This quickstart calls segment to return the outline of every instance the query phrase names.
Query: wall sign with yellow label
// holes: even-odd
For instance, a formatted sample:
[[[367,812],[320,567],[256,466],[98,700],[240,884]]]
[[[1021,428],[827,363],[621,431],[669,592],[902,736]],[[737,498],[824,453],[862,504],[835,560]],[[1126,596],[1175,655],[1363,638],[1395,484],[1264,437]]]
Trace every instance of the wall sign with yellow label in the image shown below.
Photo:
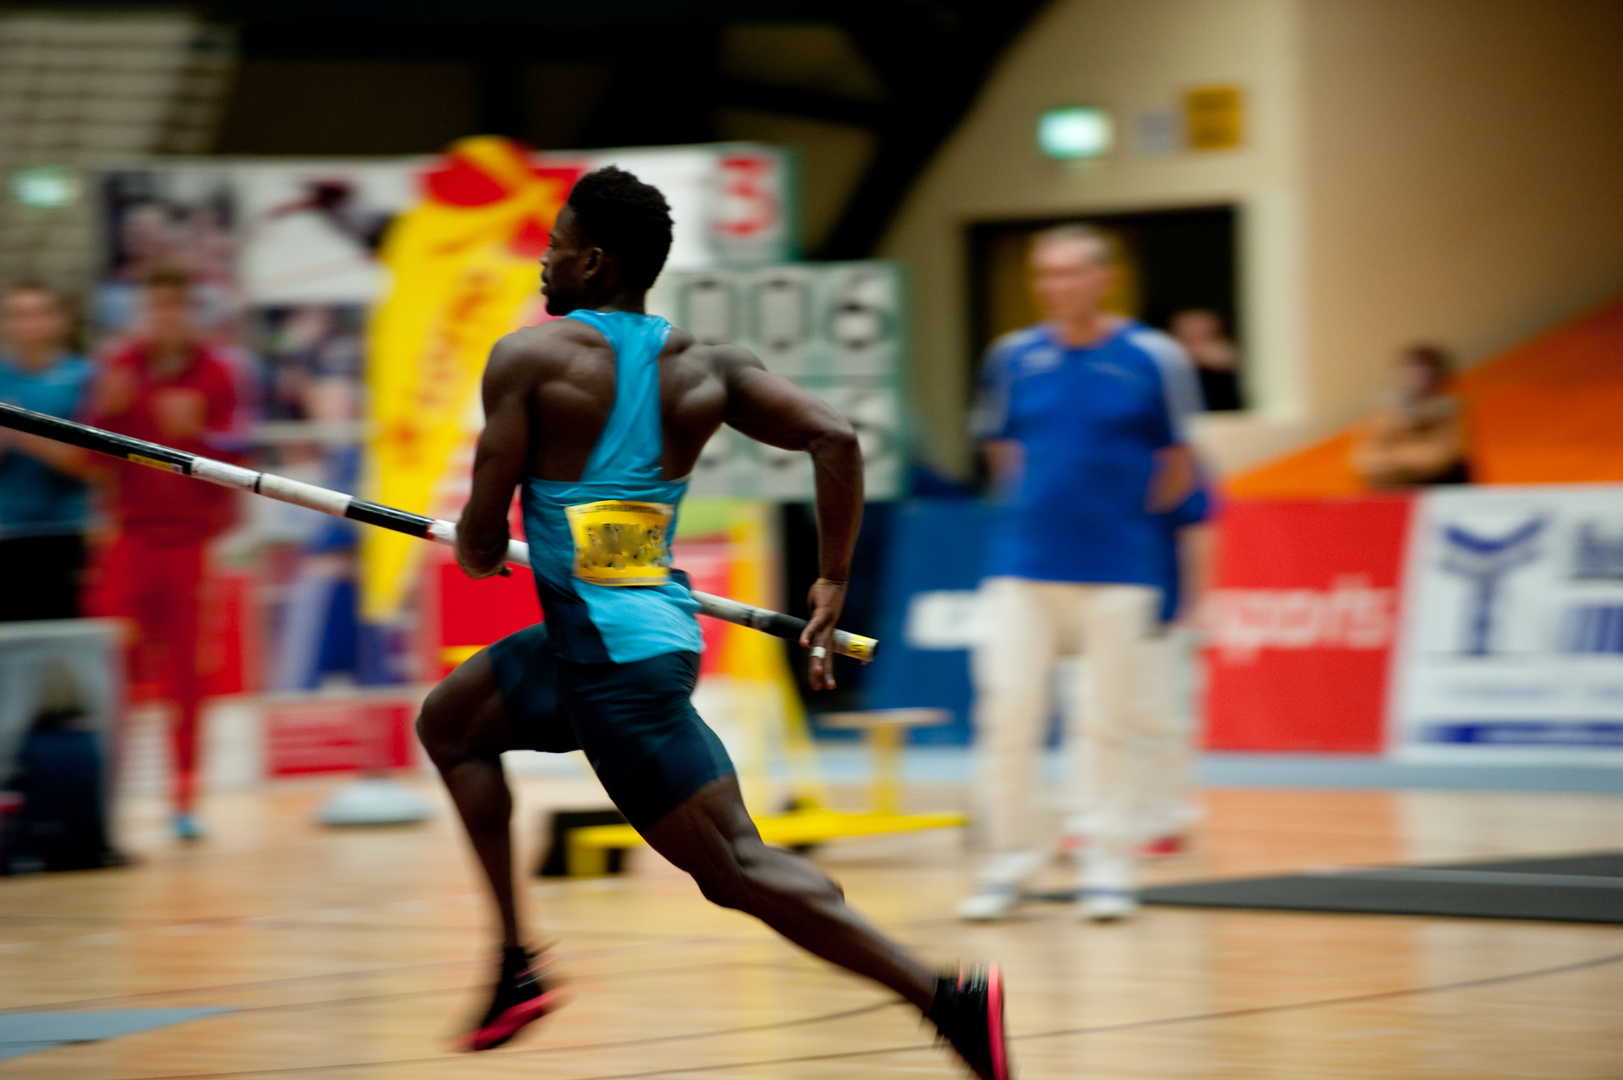
[[[1243,140],[1244,118],[1243,97],[1240,88],[1232,85],[1213,85],[1189,89],[1184,95],[1184,103],[1186,144],[1191,150],[1208,151],[1232,149],[1240,146]]]
[[[566,511],[576,551],[575,576],[584,581],[609,586],[645,586],[665,584],[669,579],[671,561],[669,532],[675,508],[666,504],[610,500],[567,507]]]

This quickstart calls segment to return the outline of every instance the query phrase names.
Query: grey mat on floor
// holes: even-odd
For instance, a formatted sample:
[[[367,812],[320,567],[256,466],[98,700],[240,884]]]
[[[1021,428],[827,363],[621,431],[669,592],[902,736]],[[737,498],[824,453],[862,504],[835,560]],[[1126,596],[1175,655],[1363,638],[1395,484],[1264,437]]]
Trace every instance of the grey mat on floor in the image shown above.
[[[1623,924],[1623,851],[1551,857],[1407,867],[1363,867],[1333,868],[1286,876],[1197,882],[1158,886],[1142,890],[1141,899],[1148,904],[1205,907],[1492,918]]]
[[[146,1031],[234,1010],[228,1006],[79,1011],[49,1011],[0,1013],[0,1061],[72,1043],[93,1042]]]

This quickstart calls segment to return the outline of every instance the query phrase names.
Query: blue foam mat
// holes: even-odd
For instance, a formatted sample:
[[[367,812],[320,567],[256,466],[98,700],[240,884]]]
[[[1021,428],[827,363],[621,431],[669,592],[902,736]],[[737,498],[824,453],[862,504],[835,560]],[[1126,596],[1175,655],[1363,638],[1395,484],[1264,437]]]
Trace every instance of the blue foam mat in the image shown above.
[[[82,1011],[49,1011],[0,1013],[0,1060],[6,1060],[68,1044],[100,1041],[151,1030],[213,1015],[234,1011],[231,1006],[212,1006]]]

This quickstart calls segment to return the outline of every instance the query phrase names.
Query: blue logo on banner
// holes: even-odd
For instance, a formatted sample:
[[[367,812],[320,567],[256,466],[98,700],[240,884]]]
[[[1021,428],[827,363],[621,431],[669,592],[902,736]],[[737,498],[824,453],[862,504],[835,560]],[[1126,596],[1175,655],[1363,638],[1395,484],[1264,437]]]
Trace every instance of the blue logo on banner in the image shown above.
[[[1595,521],[1588,521],[1579,526],[1575,536],[1573,578],[1577,580],[1623,580],[1623,535],[1609,537],[1603,534]]]
[[[1612,654],[1623,653],[1623,606],[1612,604],[1578,606],[1570,608],[1564,616],[1560,644],[1561,652],[1576,654]]]
[[[1623,722],[1604,720],[1581,720],[1561,721],[1531,719],[1525,720],[1472,721],[1433,723],[1425,728],[1423,741],[1437,743],[1483,745],[1623,747]]]
[[[1441,532],[1446,548],[1441,565],[1444,570],[1464,577],[1475,587],[1468,613],[1460,653],[1464,655],[1485,656],[1490,654],[1495,603],[1500,585],[1510,572],[1537,559],[1540,553],[1536,541],[1546,524],[1544,520],[1535,518],[1504,537],[1488,538],[1469,533],[1457,525],[1445,525]]]

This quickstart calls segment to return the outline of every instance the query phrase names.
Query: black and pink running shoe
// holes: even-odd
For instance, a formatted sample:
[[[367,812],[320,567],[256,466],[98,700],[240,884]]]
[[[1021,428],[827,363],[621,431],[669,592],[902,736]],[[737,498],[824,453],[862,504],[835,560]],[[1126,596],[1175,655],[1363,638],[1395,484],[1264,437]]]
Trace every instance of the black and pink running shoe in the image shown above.
[[[473,1032],[459,1040],[460,1048],[471,1051],[489,1050],[505,1044],[525,1026],[560,1005],[561,990],[549,986],[544,972],[550,962],[541,960],[521,947],[508,947],[503,950],[498,981],[495,988],[492,1003],[484,1018]]]
[[[949,1042],[980,1080],[1012,1080],[1013,1070],[1007,1050],[1004,1022],[1004,985],[998,965],[962,970],[956,974],[938,978],[935,998],[928,1015],[942,1037]]]

